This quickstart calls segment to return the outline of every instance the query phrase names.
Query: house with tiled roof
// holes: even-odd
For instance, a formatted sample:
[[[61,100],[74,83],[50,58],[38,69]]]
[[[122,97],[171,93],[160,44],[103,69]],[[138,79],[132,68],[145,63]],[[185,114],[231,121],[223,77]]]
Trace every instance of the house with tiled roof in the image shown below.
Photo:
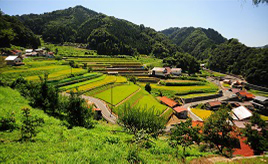
[[[162,97],[158,100],[162,101],[160,102],[172,108],[176,107],[177,105],[178,107],[178,103],[175,101],[164,96]]]
[[[23,62],[23,58],[20,56],[8,56],[5,60],[7,65],[20,65],[25,64]]]
[[[214,111],[218,109],[220,107],[222,103],[219,101],[211,101],[206,103],[207,110],[214,110]]]
[[[253,94],[243,90],[236,93],[236,95],[237,95],[239,99],[244,100],[253,100],[255,96]]]
[[[178,117],[178,118],[182,119],[186,119],[188,116],[188,112],[187,108],[180,106],[178,106],[174,108],[173,109]]]

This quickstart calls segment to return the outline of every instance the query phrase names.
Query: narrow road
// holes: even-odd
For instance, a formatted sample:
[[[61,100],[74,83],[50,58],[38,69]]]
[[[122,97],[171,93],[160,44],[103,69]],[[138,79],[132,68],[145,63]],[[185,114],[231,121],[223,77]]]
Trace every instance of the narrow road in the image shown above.
[[[108,105],[99,99],[89,96],[82,95],[82,99],[83,98],[92,102],[96,105],[96,107],[100,109],[103,117],[108,121],[114,124],[116,124],[117,120],[117,117],[115,115],[111,114],[111,113],[108,107],[106,106]]]

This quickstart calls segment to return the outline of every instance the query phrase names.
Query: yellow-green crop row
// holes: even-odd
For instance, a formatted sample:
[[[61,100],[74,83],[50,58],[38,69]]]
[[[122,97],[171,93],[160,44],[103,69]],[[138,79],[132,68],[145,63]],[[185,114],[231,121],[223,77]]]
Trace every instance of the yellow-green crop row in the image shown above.
[[[116,82],[116,77],[114,76],[106,76],[105,79],[99,81],[93,82],[89,84],[78,87],[78,90],[82,92],[90,90],[95,88],[98,87],[114,82]],[[72,90],[67,90],[67,92],[69,92]],[[76,88],[75,90],[73,89],[74,92],[76,92]]]
[[[116,79],[117,84],[118,83],[122,83],[127,82],[127,78],[123,76],[117,76]]]
[[[54,65],[50,66],[45,66],[33,68],[22,69],[16,70],[11,70],[3,72],[3,74],[9,73],[13,73],[26,72],[32,71],[47,70],[51,69],[64,68],[68,68],[68,66],[57,65]]]

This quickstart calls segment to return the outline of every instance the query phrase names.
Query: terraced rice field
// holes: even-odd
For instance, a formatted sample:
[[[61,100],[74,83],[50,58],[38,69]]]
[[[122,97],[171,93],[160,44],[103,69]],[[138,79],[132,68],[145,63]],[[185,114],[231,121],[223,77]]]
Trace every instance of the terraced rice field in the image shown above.
[[[70,73],[75,74],[80,73],[84,73],[88,72],[84,69],[80,68],[72,68],[72,72],[70,68],[71,67],[67,67],[67,69],[59,71],[54,71],[56,72],[49,73],[48,79],[51,80],[62,77],[67,76],[72,74]],[[26,79],[29,80],[39,80],[39,75],[35,75],[37,76],[27,76]],[[39,74],[42,75],[44,74]]]
[[[133,93],[137,91],[140,88],[136,85],[132,84],[124,84],[126,85],[117,86],[112,88],[113,96],[113,101],[111,104],[111,89],[107,89],[107,90],[95,95],[95,97],[103,100],[109,103],[110,104],[115,105],[119,103],[125,99]]]
[[[126,105],[130,105],[131,107],[136,106],[140,106],[138,107],[149,109],[154,108],[156,114],[160,115],[167,107],[159,102],[151,95],[147,92],[142,89],[134,95],[129,99],[115,108],[114,108],[113,112],[117,113],[119,109],[124,107]]]
[[[79,88],[86,85],[90,85],[90,83],[91,83],[103,80],[106,78],[106,75],[102,75],[104,76],[100,76],[100,77],[85,81],[76,83],[69,85],[68,85],[58,88],[62,91],[69,90],[73,88],[79,87]]]
[[[97,81],[84,85],[81,86],[77,85],[79,91],[81,92],[85,92],[96,88],[99,87],[112,83],[116,82],[116,76],[105,76],[105,78],[101,80]],[[75,89],[71,89],[75,92],[77,91]],[[70,89],[65,92],[69,92],[71,91]]]
[[[195,108],[191,108],[191,110],[192,112],[203,120],[207,119],[212,113],[213,115],[213,111],[200,109]]]
[[[163,92],[168,92],[172,95],[184,95],[194,93],[208,93],[215,92],[219,89],[218,88],[215,84],[211,83],[206,83],[206,85],[200,86],[164,86],[156,84],[150,84],[151,88],[152,88],[153,92],[159,92],[159,90]],[[145,87],[146,83],[138,83],[142,86]]]

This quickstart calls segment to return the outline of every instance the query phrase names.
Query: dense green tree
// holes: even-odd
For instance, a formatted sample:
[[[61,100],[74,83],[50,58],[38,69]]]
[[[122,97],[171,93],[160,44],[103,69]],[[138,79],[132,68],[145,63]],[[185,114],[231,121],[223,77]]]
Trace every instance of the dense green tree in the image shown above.
[[[266,129],[266,125],[265,121],[261,119],[259,114],[255,113],[253,113],[253,115],[250,120],[250,123],[246,125],[246,127],[243,131],[244,136],[247,138],[246,143],[250,145],[255,151],[255,154],[259,154],[264,151],[267,151],[268,149],[268,133]],[[258,131],[259,128],[260,131]],[[257,127],[258,129],[256,129]]]
[[[151,93],[151,88],[150,83],[147,83],[145,86],[145,90],[150,93]]]
[[[174,127],[176,128],[171,129],[171,136],[170,141],[171,139],[170,145],[177,148],[176,150],[176,154],[178,157],[178,147],[181,146],[183,147],[183,153],[182,158],[184,162],[185,160],[185,154],[186,148],[191,148],[190,146],[197,142],[198,144],[200,141],[200,137],[199,130],[200,132],[200,127],[193,127],[192,125],[192,121],[191,119],[187,119],[186,122],[182,122],[179,124]]]
[[[232,120],[233,120],[228,109],[224,108],[220,108],[220,109],[211,115],[204,123],[203,133],[204,141],[205,141],[210,144],[215,145],[220,153],[223,154],[224,152],[224,148],[228,148],[226,149],[231,153],[232,153],[232,149],[237,145],[238,141],[232,125],[231,124]]]

